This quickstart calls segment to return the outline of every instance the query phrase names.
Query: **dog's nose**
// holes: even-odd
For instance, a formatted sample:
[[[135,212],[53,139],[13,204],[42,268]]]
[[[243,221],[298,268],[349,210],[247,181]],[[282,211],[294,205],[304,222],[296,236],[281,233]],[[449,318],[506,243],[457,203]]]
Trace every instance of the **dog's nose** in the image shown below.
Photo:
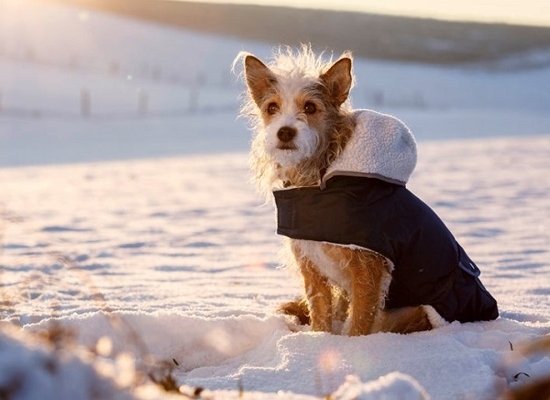
[[[288,142],[292,140],[296,135],[298,131],[294,128],[286,126],[280,128],[277,134],[278,139],[282,142]]]

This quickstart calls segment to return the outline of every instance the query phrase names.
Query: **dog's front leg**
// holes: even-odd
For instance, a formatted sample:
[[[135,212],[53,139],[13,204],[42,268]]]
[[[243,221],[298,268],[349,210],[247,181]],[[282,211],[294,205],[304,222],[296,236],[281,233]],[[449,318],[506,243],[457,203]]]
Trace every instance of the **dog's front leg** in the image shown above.
[[[351,257],[348,267],[351,275],[351,287],[349,316],[344,326],[343,333],[350,336],[366,335],[372,333],[374,322],[380,312],[380,307],[383,300],[383,282],[384,278],[387,274],[383,258],[375,254],[369,253],[359,255],[355,252]]]
[[[331,332],[332,328],[332,304],[331,306],[332,296],[331,287],[327,278],[319,273],[317,268],[313,262],[307,258],[303,257],[299,262],[304,282],[304,286],[309,308],[309,314],[313,331],[320,331]]]

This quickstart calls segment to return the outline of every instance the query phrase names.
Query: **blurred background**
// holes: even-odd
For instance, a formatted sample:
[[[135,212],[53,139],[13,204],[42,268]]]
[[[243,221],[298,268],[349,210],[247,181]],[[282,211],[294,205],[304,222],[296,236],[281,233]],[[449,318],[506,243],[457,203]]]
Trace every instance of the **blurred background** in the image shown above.
[[[408,124],[420,141],[498,136],[550,134],[550,2],[541,0],[474,2],[384,0],[326,2],[306,0],[236,0],[232,2],[160,0],[0,0],[0,167],[174,156],[179,155],[247,151],[250,139],[245,119],[237,119],[240,93],[245,87],[231,71],[231,63],[241,49],[267,59],[275,46],[311,43],[315,49],[338,57],[343,50],[351,50],[355,56],[354,72],[358,81],[351,97],[355,108],[372,108],[398,116]]]

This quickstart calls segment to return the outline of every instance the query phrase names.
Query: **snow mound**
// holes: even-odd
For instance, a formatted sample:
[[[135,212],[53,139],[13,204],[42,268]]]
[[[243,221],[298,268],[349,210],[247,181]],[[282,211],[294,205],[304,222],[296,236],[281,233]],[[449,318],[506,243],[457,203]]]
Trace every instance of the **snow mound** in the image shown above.
[[[171,313],[110,313],[98,312],[81,317],[77,317],[62,321],[67,326],[76,333],[78,342],[92,349],[101,338],[108,337],[112,343],[112,352],[116,354],[126,352],[134,353],[145,359],[154,354],[154,359],[177,363],[177,370],[183,372],[193,370],[197,368],[222,365],[230,359],[246,353],[255,348],[278,331],[289,332],[283,317],[274,317],[260,318],[248,315],[223,318],[202,318]],[[45,320],[38,324],[26,326],[29,331],[42,331],[51,326],[53,320]]]
[[[98,362],[94,362],[80,347],[69,352],[59,349],[38,340],[36,335],[30,335],[20,330],[3,325],[0,331],[0,397],[8,399],[62,399],[84,400],[93,398],[110,399],[129,399],[133,397],[129,394],[124,392],[114,380],[114,375],[100,373],[100,368],[104,371],[109,370],[119,374],[123,374],[119,366],[106,360],[102,362],[109,364],[112,368],[102,368]]]
[[[429,399],[429,396],[423,387],[413,378],[408,375],[398,372],[393,372],[382,377],[377,380],[366,383],[362,383],[359,377],[354,375],[347,376],[345,382],[333,395],[334,400],[375,400],[422,399]]]
[[[90,376],[80,364],[67,372],[67,382],[93,381],[93,370],[104,372],[117,384],[117,369],[131,372],[131,363],[118,355],[132,353],[137,372],[159,364],[169,366],[176,386],[209,390],[216,399],[239,398],[240,387],[249,399],[309,399],[334,395],[352,374],[364,382],[341,390],[369,393],[368,381],[383,394],[394,395],[403,389],[418,394],[400,379],[378,380],[397,371],[415,379],[433,399],[494,398],[503,390],[547,376],[550,364],[547,352],[528,359],[520,355],[518,347],[550,332],[549,288],[544,277],[550,273],[549,254],[550,181],[549,137],[531,137],[421,143],[418,168],[410,182],[411,189],[434,208],[481,267],[484,283],[499,302],[502,317],[495,321],[466,324],[453,323],[434,331],[408,335],[384,334],[350,337],[290,329],[285,319],[274,312],[279,305],[301,294],[300,282],[286,270],[278,268],[280,239],[275,236],[273,209],[262,205],[247,181],[246,155],[240,154],[135,161],[0,169],[0,212],[5,226],[0,264],[0,318],[21,324],[29,332],[47,331],[54,322],[75,333],[74,342],[86,349],[97,347],[101,339],[112,344],[111,355],[93,359]],[[13,347],[0,355],[1,372],[23,371],[43,380],[45,375],[21,348],[16,355]],[[139,386],[123,393],[145,398],[164,398],[170,394],[144,395],[158,389]],[[502,367],[503,360],[515,353],[521,356],[512,365]],[[62,389],[49,376],[44,391]],[[65,393],[51,395],[64,400]],[[36,385],[29,377],[30,391]]]

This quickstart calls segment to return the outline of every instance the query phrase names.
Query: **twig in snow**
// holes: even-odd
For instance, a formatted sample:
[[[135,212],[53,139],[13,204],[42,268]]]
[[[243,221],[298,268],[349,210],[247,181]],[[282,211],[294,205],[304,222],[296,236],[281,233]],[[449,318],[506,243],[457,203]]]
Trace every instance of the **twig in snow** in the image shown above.
[[[519,385],[507,390],[500,398],[504,400],[529,400],[550,399],[550,375],[547,376],[533,380],[534,381],[529,380],[525,385]],[[546,353],[550,353],[550,336],[546,336],[520,348],[516,353],[516,357],[521,357],[521,358],[538,355]],[[517,383],[522,375],[530,379],[530,375],[524,372],[519,372],[513,376],[513,380]]]

